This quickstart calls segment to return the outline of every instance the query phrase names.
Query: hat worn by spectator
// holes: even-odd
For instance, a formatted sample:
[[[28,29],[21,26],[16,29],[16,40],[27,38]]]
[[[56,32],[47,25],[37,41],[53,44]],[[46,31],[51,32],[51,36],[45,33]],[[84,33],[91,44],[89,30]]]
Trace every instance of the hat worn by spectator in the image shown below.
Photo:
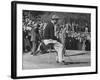
[[[58,19],[60,18],[56,15],[53,15],[51,19]]]

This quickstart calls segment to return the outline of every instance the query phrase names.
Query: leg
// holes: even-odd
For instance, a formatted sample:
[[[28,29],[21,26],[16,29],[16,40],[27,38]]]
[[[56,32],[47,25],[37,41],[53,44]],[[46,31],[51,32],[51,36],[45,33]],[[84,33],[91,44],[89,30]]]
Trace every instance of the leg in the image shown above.
[[[63,57],[64,59],[64,52],[63,45],[60,43],[56,41],[50,40],[44,40],[44,44],[48,45],[46,44],[53,43],[54,44],[54,48],[57,52],[56,60],[59,62],[63,62],[64,61]]]
[[[59,62],[65,61],[64,60],[64,55],[63,57],[64,53],[63,45],[61,43],[57,42],[54,46],[54,47],[57,52],[56,60]]]
[[[37,44],[34,40],[32,43],[32,51],[31,49],[32,53],[30,54],[34,55],[37,48]]]
[[[37,55],[38,54],[38,50],[39,44],[40,43],[36,42],[36,46],[34,51],[34,55]]]

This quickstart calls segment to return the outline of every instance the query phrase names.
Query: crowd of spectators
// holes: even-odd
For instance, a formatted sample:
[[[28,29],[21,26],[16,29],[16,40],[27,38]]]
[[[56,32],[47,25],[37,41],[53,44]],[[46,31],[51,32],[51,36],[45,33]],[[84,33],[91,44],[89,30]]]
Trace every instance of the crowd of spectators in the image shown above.
[[[63,42],[62,35],[62,34],[66,35],[64,36],[65,40],[65,45],[67,50],[86,50],[90,51],[91,39],[91,34],[88,29],[88,24],[86,24],[82,27],[80,27],[80,25],[73,22],[70,23],[70,22],[61,24],[56,25],[59,27],[57,27],[56,32],[58,34],[56,34],[60,41]],[[31,43],[32,35],[31,37],[32,33],[32,29],[35,29],[36,34],[38,34],[37,38],[36,38],[38,41],[39,43],[42,39],[43,41],[44,35],[44,31],[47,24],[46,22],[41,20],[40,17],[35,18],[35,20],[31,20],[29,17],[25,17],[25,19],[23,21],[23,26],[22,24],[23,30],[23,51],[26,52],[30,51],[32,47],[32,41]]]

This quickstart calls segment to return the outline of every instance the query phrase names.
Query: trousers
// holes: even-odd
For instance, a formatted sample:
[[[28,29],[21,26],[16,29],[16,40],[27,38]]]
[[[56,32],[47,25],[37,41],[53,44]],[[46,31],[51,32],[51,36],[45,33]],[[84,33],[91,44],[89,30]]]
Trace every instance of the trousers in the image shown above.
[[[59,42],[55,40],[49,39],[45,39],[47,40],[43,40],[44,44],[47,45],[51,43],[55,44],[54,45],[54,49],[55,49],[57,53],[56,57],[56,61],[60,62],[64,61],[64,52],[65,52],[63,48],[63,45]]]
[[[39,43],[35,41],[33,41],[32,44],[32,50],[31,50],[34,55],[36,51],[37,51]]]

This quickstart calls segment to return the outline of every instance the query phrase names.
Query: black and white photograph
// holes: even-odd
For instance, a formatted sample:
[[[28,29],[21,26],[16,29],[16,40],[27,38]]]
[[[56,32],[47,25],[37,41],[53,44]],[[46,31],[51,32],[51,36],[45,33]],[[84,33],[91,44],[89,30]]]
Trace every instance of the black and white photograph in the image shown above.
[[[42,76],[47,77],[45,76],[64,75],[83,74],[96,73],[97,71],[96,64],[97,66],[96,57],[97,59],[96,44],[96,38],[97,21],[96,17],[97,17],[96,11],[97,7],[95,6],[68,5],[58,4],[39,3],[23,2],[15,2],[11,4],[13,4],[12,13],[15,17],[12,18],[12,22],[13,22],[12,26],[14,30],[13,33],[13,38],[17,38],[14,41],[16,45],[17,46],[13,45],[14,49],[12,55],[14,61],[12,61],[13,63],[12,75],[14,72],[14,77],[27,77],[31,76],[35,77]],[[13,26],[15,26],[15,30],[14,28]]]
[[[26,69],[34,69],[53,68],[59,68],[63,67],[67,68],[68,67],[79,67],[90,66],[91,64],[91,29],[91,24],[90,22],[91,14],[87,13],[78,13],[60,12],[55,12],[41,11],[37,11],[23,10],[23,26],[22,24],[23,32],[23,67],[21,68]]]

